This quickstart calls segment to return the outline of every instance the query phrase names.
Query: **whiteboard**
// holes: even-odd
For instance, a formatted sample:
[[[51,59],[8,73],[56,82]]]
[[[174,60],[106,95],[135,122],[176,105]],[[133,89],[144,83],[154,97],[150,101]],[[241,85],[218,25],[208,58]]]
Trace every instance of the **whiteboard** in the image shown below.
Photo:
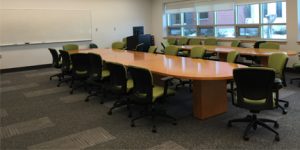
[[[28,9],[0,9],[0,46],[13,45],[33,44],[46,43],[64,42],[73,41],[81,41],[92,40],[91,14],[89,10],[48,10],[42,9],[38,10]]]

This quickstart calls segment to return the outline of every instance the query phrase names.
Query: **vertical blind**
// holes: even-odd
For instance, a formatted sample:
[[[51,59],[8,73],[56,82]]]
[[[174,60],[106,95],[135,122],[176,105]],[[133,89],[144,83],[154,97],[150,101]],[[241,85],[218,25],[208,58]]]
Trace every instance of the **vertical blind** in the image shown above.
[[[284,0],[185,0],[187,1],[182,1],[165,3],[165,12],[167,13],[171,13],[190,12],[194,11],[201,12],[218,11],[223,10],[230,10],[234,8],[234,5],[248,4],[257,3],[266,3],[271,2],[286,1]]]

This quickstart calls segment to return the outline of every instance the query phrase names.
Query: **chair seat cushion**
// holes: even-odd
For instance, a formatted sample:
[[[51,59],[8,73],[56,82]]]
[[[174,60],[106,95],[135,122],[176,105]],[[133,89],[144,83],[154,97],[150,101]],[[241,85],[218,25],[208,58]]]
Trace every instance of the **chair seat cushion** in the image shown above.
[[[133,88],[133,80],[132,79],[128,79],[127,82],[127,88],[126,86],[127,91],[125,92],[129,93]],[[116,92],[120,91],[122,88],[122,86],[114,86],[110,89]]]
[[[160,86],[154,86],[153,89],[153,94],[152,103],[156,102],[157,99],[162,97],[163,95],[164,97],[164,87]],[[135,98],[136,97],[139,99],[145,99],[147,95],[145,94],[135,94]],[[168,89],[167,92],[166,96],[167,94],[167,96],[170,95],[174,95],[175,93],[175,91],[171,89]]]
[[[249,104],[256,105],[260,105],[265,104],[266,100],[266,99],[257,100],[253,100],[245,98],[243,98],[244,102]],[[276,93],[273,92],[273,105],[274,109],[276,106],[276,102],[275,101],[276,97]],[[235,95],[234,103],[236,104],[237,102],[237,96]]]

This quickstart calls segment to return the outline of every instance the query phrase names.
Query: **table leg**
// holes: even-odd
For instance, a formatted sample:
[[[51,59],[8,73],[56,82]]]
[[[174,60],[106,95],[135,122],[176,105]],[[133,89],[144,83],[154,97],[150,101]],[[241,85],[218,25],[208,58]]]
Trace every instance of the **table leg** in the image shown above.
[[[226,84],[227,84],[226,80],[221,80],[217,81],[193,81],[193,116],[199,119],[204,119],[218,115],[223,113],[227,111],[228,109],[227,89]]]

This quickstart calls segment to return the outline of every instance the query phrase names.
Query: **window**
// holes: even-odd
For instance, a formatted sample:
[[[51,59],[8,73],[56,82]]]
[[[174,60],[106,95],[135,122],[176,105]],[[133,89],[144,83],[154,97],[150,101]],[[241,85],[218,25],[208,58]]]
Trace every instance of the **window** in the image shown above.
[[[238,3],[233,7],[228,7],[219,3],[210,3],[201,7],[199,5],[194,8],[189,8],[195,6],[191,5],[186,5],[181,9],[181,5],[171,10],[173,11],[167,11],[168,25],[168,35],[175,36],[194,36],[215,37],[224,38],[245,37],[250,38],[273,39],[287,39],[286,12],[286,1],[274,0],[270,2],[253,3],[251,0],[248,4]],[[229,3],[224,2],[225,5]]]
[[[237,8],[237,24],[258,24],[259,22],[259,5],[257,4],[254,4],[250,5],[238,5]]]

